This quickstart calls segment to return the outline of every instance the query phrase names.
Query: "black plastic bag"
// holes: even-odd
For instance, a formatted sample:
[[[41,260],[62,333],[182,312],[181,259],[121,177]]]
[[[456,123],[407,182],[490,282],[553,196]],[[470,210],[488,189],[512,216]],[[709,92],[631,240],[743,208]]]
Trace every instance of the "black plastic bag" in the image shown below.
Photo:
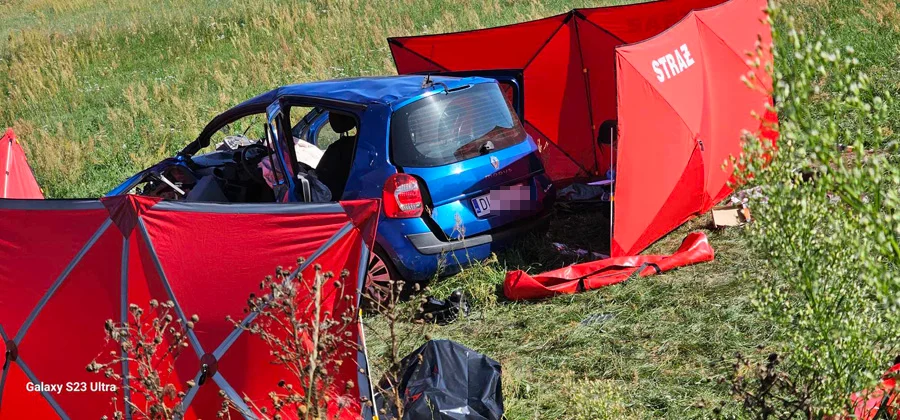
[[[385,378],[380,383],[381,392],[375,397],[380,417],[386,419],[397,419],[399,411],[396,406],[394,395],[399,395],[403,408],[403,419],[466,420],[501,420],[504,412],[501,385],[501,367],[499,363],[458,343],[448,340],[431,340],[404,358],[396,382]],[[390,389],[391,382],[395,382],[396,388]]]

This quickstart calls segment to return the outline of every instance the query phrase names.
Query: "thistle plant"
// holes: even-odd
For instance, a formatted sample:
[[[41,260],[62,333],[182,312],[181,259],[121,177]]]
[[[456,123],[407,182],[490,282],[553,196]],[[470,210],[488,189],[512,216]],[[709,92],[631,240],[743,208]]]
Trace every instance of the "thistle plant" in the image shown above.
[[[872,388],[898,352],[900,322],[900,278],[897,271],[900,260],[900,170],[897,137],[888,127],[893,99],[888,92],[878,92],[869,76],[862,71],[852,46],[837,45],[824,34],[807,34],[797,29],[793,21],[775,6],[770,11],[775,46],[761,44],[748,60],[772,74],[778,124],[778,146],[748,132],[744,154],[735,161],[742,181],[761,186],[767,199],[753,202],[755,223],[749,228],[750,244],[764,260],[763,274],[753,278],[759,285],[755,303],[764,316],[776,326],[784,368],[789,372],[792,384],[804,391],[808,406],[804,416],[819,418],[832,414],[853,412],[850,397],[854,392]],[[776,65],[757,59],[770,49]],[[758,80],[747,76],[746,81],[752,88],[759,88]]]
[[[102,375],[111,384],[124,388],[130,398],[120,404],[117,397],[112,398],[113,412],[111,418],[118,419],[172,420],[181,417],[184,413],[182,403],[186,395],[184,389],[189,389],[196,385],[191,379],[182,385],[175,374],[175,364],[182,352],[189,348],[187,330],[193,329],[200,317],[193,315],[190,320],[184,321],[174,315],[174,301],[161,302],[154,299],[149,302],[149,310],[145,313],[144,309],[134,303],[128,306],[129,321],[125,323],[118,323],[110,319],[106,321],[104,327],[107,341],[115,346],[102,361],[94,360],[86,367],[86,371]],[[120,374],[122,366],[129,366],[128,371]]]
[[[355,361],[359,347],[356,334],[358,311],[357,296],[347,284],[351,281],[348,270],[344,269],[337,276],[315,263],[313,276],[305,280],[301,272],[295,275],[279,266],[273,276],[267,276],[260,284],[260,293],[249,296],[245,314],[257,314],[250,323],[228,318],[236,327],[243,329],[264,342],[270,349],[271,363],[283,368],[286,377],[274,385],[266,403],[245,398],[244,402],[263,419],[290,419],[318,420],[355,417],[361,405],[372,404],[367,397],[361,397],[358,385],[353,380],[337,381],[338,372],[347,360]],[[226,404],[218,415],[228,419],[233,404]],[[301,257],[298,261],[298,267],[305,263]]]

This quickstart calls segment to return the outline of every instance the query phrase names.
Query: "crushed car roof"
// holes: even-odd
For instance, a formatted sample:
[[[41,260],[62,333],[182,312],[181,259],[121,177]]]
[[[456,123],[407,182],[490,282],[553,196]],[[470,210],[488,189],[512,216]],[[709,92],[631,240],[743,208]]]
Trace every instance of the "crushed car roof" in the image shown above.
[[[366,77],[338,79],[283,86],[257,96],[235,106],[213,118],[204,128],[195,140],[186,146],[181,153],[190,155],[209,145],[210,137],[224,123],[253,113],[265,111],[266,107],[280,97],[293,96],[321,99],[325,101],[335,101],[366,106],[370,104],[382,104],[390,106],[397,106],[412,101],[428,94],[434,88],[430,87],[423,88],[424,75]],[[442,85],[450,90],[473,84],[495,82],[492,78],[468,77],[463,78],[442,76],[430,76],[434,85]]]
[[[366,77],[329,80],[283,86],[249,100],[240,105],[261,102],[270,102],[280,96],[302,96],[323,98],[361,104],[379,103],[384,104],[391,104],[423,94],[433,88],[422,88],[425,75],[405,75],[400,76]],[[477,77],[469,77],[463,78],[439,76],[431,76],[432,82],[437,85],[442,83],[449,89],[453,89],[470,84],[490,82],[494,80]]]

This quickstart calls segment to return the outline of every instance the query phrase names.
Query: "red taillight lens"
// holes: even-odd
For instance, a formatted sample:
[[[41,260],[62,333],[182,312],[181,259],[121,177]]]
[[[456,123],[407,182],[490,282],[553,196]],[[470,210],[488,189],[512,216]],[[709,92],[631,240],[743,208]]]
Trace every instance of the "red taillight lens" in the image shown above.
[[[420,217],[423,211],[424,205],[418,182],[413,176],[401,173],[397,173],[389,177],[384,185],[383,196],[383,202],[385,215],[390,218],[405,218]]]

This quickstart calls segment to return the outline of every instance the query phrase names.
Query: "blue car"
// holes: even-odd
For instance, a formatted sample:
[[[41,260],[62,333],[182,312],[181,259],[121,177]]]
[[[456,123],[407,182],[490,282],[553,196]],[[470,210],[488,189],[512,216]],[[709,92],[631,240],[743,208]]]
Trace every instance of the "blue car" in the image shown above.
[[[394,278],[417,282],[455,273],[467,263],[488,257],[518,235],[545,225],[556,193],[541,163],[537,146],[521,125],[516,104],[521,102],[514,81],[501,86],[496,79],[477,77],[396,76],[345,79],[284,86],[251,99],[215,117],[183,151],[131,177],[108,194],[132,193],[181,200],[228,202],[313,202],[376,198],[383,200],[373,257],[369,269],[372,283]]]

